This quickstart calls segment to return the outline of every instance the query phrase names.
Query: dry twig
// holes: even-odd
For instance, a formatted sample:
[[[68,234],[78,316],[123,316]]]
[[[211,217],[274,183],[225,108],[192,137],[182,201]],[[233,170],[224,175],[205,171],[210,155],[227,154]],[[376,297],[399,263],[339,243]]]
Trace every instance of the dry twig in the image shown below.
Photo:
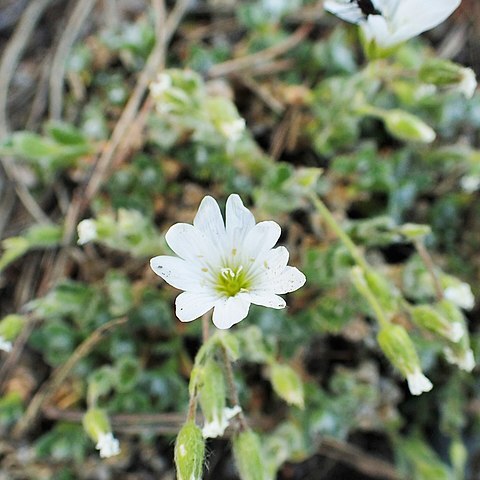
[[[63,86],[68,56],[83,26],[95,4],[97,0],[84,0],[77,3],[69,19],[62,35],[59,41],[54,57],[50,74],[50,98],[49,109],[51,118],[57,120],[61,118],[63,101]]]
[[[0,139],[5,138],[9,132],[9,125],[7,115],[7,104],[10,84],[22,54],[26,47],[32,33],[42,15],[52,0],[36,0],[31,2],[25,10],[15,31],[4,51],[0,64]],[[16,170],[11,158],[6,157],[2,157],[1,160],[2,165],[9,179],[13,184],[17,195],[26,209],[38,223],[50,223],[50,219],[43,211],[22,181]]]
[[[36,423],[41,412],[42,407],[49,401],[68,376],[77,363],[88,354],[102,339],[104,335],[115,327],[126,322],[126,318],[115,319],[103,325],[96,330],[86,339],[80,344],[69,358],[63,365],[53,372],[50,378],[35,395],[30,402],[25,413],[13,430],[13,436],[19,438],[29,431]]]

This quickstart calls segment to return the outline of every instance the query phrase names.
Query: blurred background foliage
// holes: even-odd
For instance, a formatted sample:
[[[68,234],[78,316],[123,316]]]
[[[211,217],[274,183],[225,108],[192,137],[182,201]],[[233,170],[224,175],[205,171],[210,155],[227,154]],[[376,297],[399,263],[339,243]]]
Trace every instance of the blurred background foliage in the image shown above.
[[[289,247],[292,262],[307,274],[307,286],[288,297],[289,309],[280,312],[254,307],[246,320],[229,332],[240,345],[235,369],[241,404],[251,425],[260,435],[268,479],[480,479],[480,384],[478,377],[451,366],[441,356],[446,340],[418,331],[407,318],[397,319],[411,334],[434,390],[414,398],[383,355],[376,341],[377,328],[369,309],[350,282],[351,256],[323,224],[307,195],[318,192],[375,269],[387,278],[412,304],[434,302],[435,293],[413,244],[401,228],[409,222],[431,227],[426,241],[439,275],[448,274],[472,285],[475,296],[479,297],[480,94],[467,101],[460,92],[420,81],[420,69],[439,55],[479,70],[480,14],[477,4],[466,1],[450,20],[425,36],[403,45],[389,61],[366,63],[354,29],[323,12],[321,2],[280,0],[167,2],[170,18],[158,27],[158,2],[137,0],[75,2],[10,0],[0,7],[0,34],[4,42],[2,66],[16,51],[16,69],[11,73],[8,98],[3,99],[0,132],[2,164],[0,233],[3,239],[0,261],[1,316],[16,314],[13,352],[1,352],[0,441],[1,479],[174,479],[172,440],[182,423],[188,404],[188,380],[201,337],[199,321],[183,325],[175,318],[172,305],[176,292],[148,269],[148,258],[168,251],[162,236],[173,222],[191,222],[200,200],[208,193],[223,203],[230,193],[239,193],[259,220],[274,219],[283,226],[281,243]],[[81,425],[83,412],[94,403],[108,412],[122,454],[100,461]],[[96,331],[113,319],[127,320],[108,331],[74,361],[65,379],[51,391],[31,418],[32,399]],[[378,111],[410,112],[435,130],[438,138],[430,144],[413,141]],[[206,479],[237,479],[226,440],[209,441]],[[272,374],[272,365],[288,365],[303,382],[304,405],[292,404]],[[474,355],[480,357],[479,309],[466,312]],[[146,90],[157,44],[170,42],[157,66],[161,88]],[[27,429],[17,430],[20,418],[32,420]],[[75,227],[83,219],[87,219],[78,241]],[[131,98],[140,91],[140,100],[132,112]],[[60,74],[60,90],[51,87]]]

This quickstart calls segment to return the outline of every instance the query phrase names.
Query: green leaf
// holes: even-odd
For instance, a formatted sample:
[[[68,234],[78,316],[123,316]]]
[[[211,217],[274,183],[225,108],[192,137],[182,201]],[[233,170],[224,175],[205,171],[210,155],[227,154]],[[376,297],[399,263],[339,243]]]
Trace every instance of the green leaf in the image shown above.
[[[83,133],[78,129],[72,125],[64,122],[53,121],[48,123],[46,127],[46,131],[51,138],[57,142],[64,145],[87,145],[87,140]]]
[[[271,382],[273,388],[278,395],[290,405],[294,405],[300,408],[304,408],[304,394],[302,381],[298,375],[290,366],[277,363],[274,363],[271,367]]]

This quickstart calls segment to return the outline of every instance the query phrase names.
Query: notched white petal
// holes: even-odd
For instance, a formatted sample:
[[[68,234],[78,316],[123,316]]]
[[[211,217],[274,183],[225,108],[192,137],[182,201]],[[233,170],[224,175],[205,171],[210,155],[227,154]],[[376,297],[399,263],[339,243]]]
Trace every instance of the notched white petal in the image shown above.
[[[275,294],[267,292],[253,291],[248,294],[250,302],[256,305],[277,309],[281,309],[286,307],[286,303],[283,298]]]
[[[238,194],[233,194],[228,197],[226,204],[226,231],[231,241],[238,245],[241,243],[245,236],[255,225],[255,220],[253,214],[244,205]]]
[[[175,299],[176,315],[181,322],[189,322],[198,318],[210,310],[215,304],[217,300],[213,295],[206,293],[183,292]]]
[[[220,329],[227,329],[244,319],[248,315],[250,304],[247,294],[239,294],[233,297],[225,297],[219,300],[215,303],[212,320],[215,326]]]
[[[219,206],[215,200],[210,196],[206,196],[200,204],[199,209],[194,219],[193,224],[196,228],[206,235],[207,238],[217,246],[223,242],[225,238],[225,227]]]
[[[182,290],[188,290],[199,291],[204,289],[202,278],[195,270],[195,267],[190,264],[186,261],[180,258],[171,256],[158,256],[150,259],[150,265],[153,271],[173,287]]]
[[[170,227],[165,236],[167,243],[174,253],[183,259],[195,262],[200,263],[209,255],[214,254],[215,250],[214,246],[208,244],[205,236],[202,232],[192,225],[184,223],[179,223]]]
[[[245,238],[243,249],[246,254],[251,256],[256,257],[273,248],[280,236],[281,232],[280,226],[275,221],[264,221],[257,224],[250,230]]]
[[[302,287],[306,283],[306,278],[304,274],[295,267],[287,266],[283,271],[277,278],[272,281],[272,291],[276,294],[283,294],[292,292]]]

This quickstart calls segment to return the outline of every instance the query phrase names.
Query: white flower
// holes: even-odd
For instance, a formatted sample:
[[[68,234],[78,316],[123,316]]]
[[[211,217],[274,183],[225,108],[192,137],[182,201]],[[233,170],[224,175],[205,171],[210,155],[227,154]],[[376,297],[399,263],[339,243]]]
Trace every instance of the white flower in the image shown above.
[[[223,435],[224,432],[228,426],[231,419],[238,414],[241,410],[240,406],[236,405],[235,407],[231,408],[224,408],[213,420],[209,422],[205,422],[204,426],[202,429],[202,434],[204,438],[215,438]]]
[[[460,185],[463,190],[468,193],[472,193],[479,189],[480,187],[480,175],[464,175],[460,180]]]
[[[444,297],[462,309],[469,310],[473,308],[475,304],[475,301],[470,285],[466,283],[462,282],[448,287],[444,290]]]
[[[97,230],[96,225],[94,220],[90,219],[87,219],[80,222],[77,227],[78,237],[78,245],[82,245],[96,239],[97,235]]]
[[[464,335],[465,334],[465,330],[464,325],[460,322],[455,322],[450,325],[450,337],[451,341],[455,343],[459,342]]]
[[[188,322],[201,316],[213,308],[213,322],[219,329],[226,329],[244,319],[248,314],[250,304],[254,304],[279,309],[286,307],[285,300],[277,295],[295,291],[306,282],[305,276],[295,267],[287,266],[289,254],[285,247],[273,248],[280,236],[280,226],[272,221],[264,221],[256,224],[253,215],[243,204],[239,196],[233,193],[228,199],[226,205],[226,225],[225,225],[218,205],[212,197],[206,196],[201,203],[192,225],[184,223],[174,224],[166,233],[166,241],[178,257],[168,256],[157,256],[149,262],[154,272],[174,287],[185,291],[176,298],[176,315],[181,321]]]
[[[245,129],[245,120],[242,118],[232,120],[220,123],[218,127],[221,132],[225,137],[233,142],[238,141],[241,137]]]
[[[172,80],[170,76],[166,73],[159,73],[156,81],[150,84],[150,90],[151,94],[155,99],[162,98],[163,94],[172,86]]]
[[[467,98],[471,98],[474,94],[477,86],[476,76],[474,72],[471,68],[462,68],[461,80],[458,86],[458,90]]]
[[[467,372],[471,372],[474,368],[476,364],[474,356],[472,349],[469,348],[463,351],[460,355],[452,350],[451,348],[447,347],[444,350],[445,357],[447,361],[451,364],[457,365],[461,369]]]
[[[444,21],[459,5],[462,0],[374,0],[361,2],[366,5],[360,9],[358,1],[340,0],[327,0],[324,4],[325,9],[346,21],[359,24],[367,41],[375,41],[380,47],[389,48],[431,29]]]
[[[104,458],[108,458],[112,456],[118,455],[120,452],[119,442],[113,435],[111,431],[107,433],[101,433],[99,434],[97,443],[95,448],[99,451],[100,457]]]
[[[407,381],[409,389],[412,395],[419,395],[425,392],[430,391],[433,387],[433,385],[429,379],[422,373],[420,369],[419,369],[407,375]]]
[[[12,349],[12,343],[1,336],[0,337],[0,350],[2,350],[6,352],[10,352]]]

